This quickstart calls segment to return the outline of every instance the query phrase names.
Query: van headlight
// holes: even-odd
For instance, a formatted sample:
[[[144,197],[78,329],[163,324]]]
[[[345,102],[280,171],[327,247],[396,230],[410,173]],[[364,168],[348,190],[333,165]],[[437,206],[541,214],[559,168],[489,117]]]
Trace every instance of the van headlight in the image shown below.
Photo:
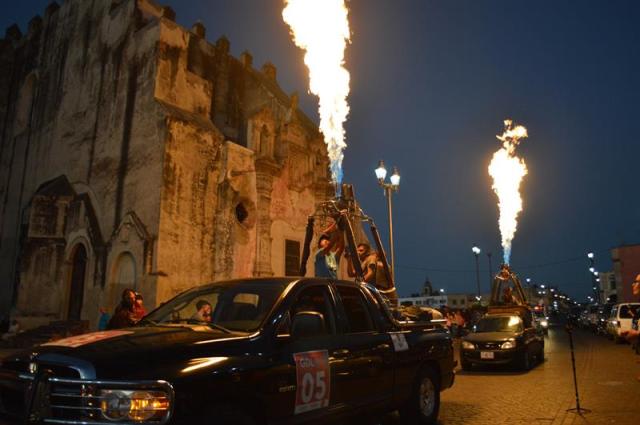
[[[506,341],[501,345],[501,349],[506,350],[515,348],[516,344],[515,341]]]
[[[101,402],[100,403],[100,408],[104,417],[111,421],[129,421],[142,422],[151,420],[158,421],[164,418],[169,413],[170,405],[170,397],[166,392],[154,390],[133,390],[105,389],[100,391]]]
[[[461,344],[462,349],[467,350],[473,350],[476,348],[474,344],[470,342],[466,341],[462,341],[462,346]]]

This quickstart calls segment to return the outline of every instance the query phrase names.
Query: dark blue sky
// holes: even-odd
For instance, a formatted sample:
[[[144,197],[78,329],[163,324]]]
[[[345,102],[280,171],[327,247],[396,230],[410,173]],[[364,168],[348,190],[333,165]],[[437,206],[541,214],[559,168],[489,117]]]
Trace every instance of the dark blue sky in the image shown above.
[[[387,235],[385,200],[372,172],[380,158],[401,169],[401,190],[394,198],[397,282],[401,296],[419,290],[426,276],[449,292],[475,292],[475,269],[471,247],[475,243],[483,249],[481,268],[482,289],[488,290],[487,250],[493,253],[494,272],[501,254],[496,199],[486,170],[506,117],[527,126],[530,136],[518,150],[530,168],[523,187],[524,205],[513,247],[512,264],[518,273],[538,283],[556,284],[574,296],[585,297],[591,289],[586,251],[596,251],[596,267],[603,272],[611,268],[609,248],[620,244],[640,242],[640,199],[638,195],[640,148],[638,128],[640,120],[640,2],[633,0],[445,0],[354,0],[349,3],[352,38],[346,61],[352,78],[344,169],[345,181],[353,182],[362,205]],[[253,53],[256,67],[269,60],[278,67],[278,80],[285,91],[307,92],[307,74],[300,51],[293,45],[281,17],[281,0],[164,0],[176,10],[178,23],[189,27],[199,19],[207,26],[207,38],[214,41],[224,33],[230,40],[234,56],[247,49]],[[42,12],[48,2],[37,0],[18,2],[1,0],[0,29],[16,21],[23,29],[31,16]],[[317,118],[315,97],[303,96],[301,106],[311,117]]]

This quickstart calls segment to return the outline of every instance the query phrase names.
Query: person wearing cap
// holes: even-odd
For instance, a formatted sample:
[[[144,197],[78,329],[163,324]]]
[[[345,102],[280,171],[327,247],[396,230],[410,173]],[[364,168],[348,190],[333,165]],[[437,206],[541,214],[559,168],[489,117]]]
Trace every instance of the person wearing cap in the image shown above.
[[[344,250],[344,242],[341,234],[338,230],[335,221],[323,232],[318,241],[318,249],[315,255],[315,276],[337,279],[338,273],[338,267],[341,256]]]

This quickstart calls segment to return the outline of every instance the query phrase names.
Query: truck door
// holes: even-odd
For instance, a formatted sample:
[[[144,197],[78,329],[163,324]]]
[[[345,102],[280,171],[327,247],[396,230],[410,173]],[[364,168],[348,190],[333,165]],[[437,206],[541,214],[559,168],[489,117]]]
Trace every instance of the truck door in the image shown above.
[[[345,406],[338,402],[336,396],[341,378],[346,372],[342,357],[345,351],[336,327],[335,301],[326,282],[305,286],[292,295],[292,301],[288,303],[282,313],[283,317],[278,327],[275,344],[273,364],[265,378],[264,401],[268,418],[293,423],[299,423],[311,420],[324,420],[339,414]],[[295,339],[290,333],[291,323],[295,314],[302,311],[320,313],[323,317],[327,330],[323,333],[312,337]]]
[[[341,307],[338,311],[338,322],[341,327],[343,342],[346,351],[342,354],[345,367],[345,375],[340,378],[340,385],[336,387],[336,399],[352,408],[374,405],[381,407],[385,404],[390,402],[393,396],[394,375],[394,367],[393,363],[394,355],[391,339],[388,333],[380,330],[372,318],[369,301],[365,297],[361,289],[357,286],[337,283],[336,287],[339,297]]]

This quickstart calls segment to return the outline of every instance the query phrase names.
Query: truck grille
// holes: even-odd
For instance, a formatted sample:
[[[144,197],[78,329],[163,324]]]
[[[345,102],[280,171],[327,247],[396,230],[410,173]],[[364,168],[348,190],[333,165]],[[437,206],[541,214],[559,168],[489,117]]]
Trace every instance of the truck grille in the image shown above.
[[[495,350],[500,349],[501,343],[495,342],[487,342],[483,343],[478,343],[478,347],[482,349]]]
[[[109,381],[86,380],[60,377],[48,375],[47,371],[36,376],[31,392],[30,409],[30,420],[48,424],[112,424],[121,422],[108,420],[102,415],[100,389],[119,388],[153,389],[166,391],[172,405],[173,399],[173,390],[168,383],[160,381],[117,382]],[[166,415],[156,420],[149,420],[144,423],[164,424],[170,419],[170,412]]]

